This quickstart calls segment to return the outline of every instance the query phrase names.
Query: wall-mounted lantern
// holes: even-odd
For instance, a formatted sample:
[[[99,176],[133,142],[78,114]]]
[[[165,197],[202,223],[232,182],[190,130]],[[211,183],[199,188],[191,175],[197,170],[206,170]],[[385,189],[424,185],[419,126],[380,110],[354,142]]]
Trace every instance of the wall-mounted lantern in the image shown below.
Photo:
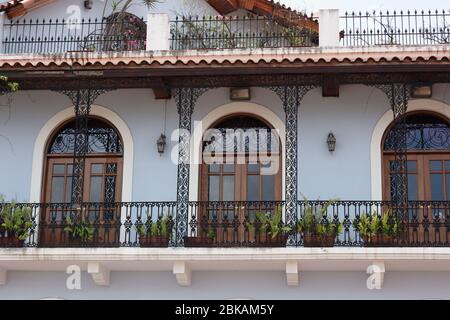
[[[327,143],[329,152],[334,152],[336,147],[336,138],[332,132],[330,132],[327,139]]]
[[[93,0],[85,0],[84,3],[84,7],[87,9],[92,9],[93,5]]]
[[[160,155],[161,156],[164,152],[166,144],[166,136],[163,134],[161,134],[157,141],[157,148],[158,152]]]

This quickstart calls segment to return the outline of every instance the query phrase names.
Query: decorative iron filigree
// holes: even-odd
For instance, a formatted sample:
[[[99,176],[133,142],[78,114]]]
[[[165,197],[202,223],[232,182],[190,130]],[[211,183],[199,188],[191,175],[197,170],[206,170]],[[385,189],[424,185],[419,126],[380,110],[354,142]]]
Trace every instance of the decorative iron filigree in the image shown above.
[[[177,104],[177,108],[179,116],[179,137],[178,160],[177,202],[176,229],[176,233],[175,246],[184,246],[184,238],[187,234],[188,230],[189,190],[190,164],[190,149],[191,119],[195,104],[199,97],[209,89],[206,88],[180,88],[175,90],[175,99]]]
[[[298,186],[298,112],[300,104],[305,95],[316,86],[312,85],[305,85],[303,86],[282,86],[270,87],[280,98],[283,103],[286,118],[285,122],[286,130],[285,152],[286,156],[285,163],[285,201],[286,205],[285,210],[285,223],[294,230],[298,221],[297,208]],[[294,246],[297,244],[296,233],[291,233],[288,238],[288,246]]]
[[[397,123],[394,130],[392,130],[391,144],[393,147],[394,154],[393,169],[393,177],[391,180],[391,189],[393,196],[391,200],[399,204],[407,203],[408,199],[408,192],[407,163],[407,132],[408,132],[405,114],[407,110],[409,97],[410,97],[410,85],[403,83],[392,83],[388,84],[374,85],[384,92],[390,100],[391,106],[394,116],[394,121]],[[402,214],[406,213],[402,211]]]
[[[274,153],[280,151],[279,136],[275,130],[264,128],[249,128],[245,129],[241,128],[236,129],[222,128],[216,128],[207,131],[204,137],[203,146],[203,152],[214,153],[247,153],[251,152],[256,153]]]
[[[407,123],[406,128],[407,132],[406,141],[406,146],[407,150],[450,150],[450,129],[449,125],[443,123],[439,124],[411,124]],[[388,133],[385,140],[384,147],[385,151],[395,151],[395,136],[397,128],[393,127]]]
[[[115,129],[104,123],[94,120],[90,120],[87,134],[88,140],[87,153],[123,153],[123,148],[121,140]],[[54,139],[49,148],[48,153],[53,154],[61,154],[74,153],[75,149],[75,121],[72,121],[59,132]]]
[[[89,129],[88,125],[90,109],[92,104],[98,96],[107,91],[102,89],[91,89],[88,82],[86,87],[82,88],[81,85],[81,79],[79,79],[79,88],[72,90],[63,90],[62,93],[70,98],[74,106],[75,116],[74,139],[73,146],[74,154],[71,203],[80,205],[83,201],[84,175],[85,157],[89,149]]]

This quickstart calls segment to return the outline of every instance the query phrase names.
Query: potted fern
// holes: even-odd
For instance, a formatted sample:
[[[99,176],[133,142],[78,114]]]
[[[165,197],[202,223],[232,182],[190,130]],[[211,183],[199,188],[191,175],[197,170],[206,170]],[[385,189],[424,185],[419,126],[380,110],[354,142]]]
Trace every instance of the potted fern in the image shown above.
[[[189,237],[185,237],[184,241],[185,247],[213,247],[215,243],[214,242],[214,241],[216,237],[216,230],[210,227],[209,227],[198,235],[199,236]]]
[[[6,203],[3,196],[0,196],[1,207],[0,216],[0,247],[22,247],[32,228],[32,208],[20,205],[14,200],[8,203]]]
[[[95,229],[85,217],[81,217],[80,219],[74,219],[68,215],[66,218],[66,225],[64,230],[68,235],[68,244],[75,247],[79,247],[88,245],[92,241],[94,237]]]
[[[297,225],[297,230],[303,237],[303,243],[304,247],[333,247],[337,235],[342,232],[343,227],[342,223],[332,218],[327,216],[328,208],[335,203],[335,200],[331,200],[322,205],[315,207],[311,206],[308,200],[305,197],[305,206],[302,217]]]
[[[281,207],[277,207],[274,213],[269,212],[263,213],[257,211],[255,221],[248,226],[255,230],[255,235],[257,245],[264,245],[270,247],[282,247],[286,245],[287,238],[287,234],[292,230],[289,226],[286,226],[282,220],[282,212],[280,208]]]
[[[401,224],[399,219],[392,211],[392,209],[385,210],[380,216],[375,210],[370,214],[365,213],[359,218],[354,220],[353,226],[359,233],[363,241],[365,246],[374,246],[395,244],[401,229]]]
[[[141,247],[168,247],[169,241],[172,235],[173,223],[169,217],[165,217],[155,222],[149,221],[145,224],[136,227],[139,238],[139,243]]]

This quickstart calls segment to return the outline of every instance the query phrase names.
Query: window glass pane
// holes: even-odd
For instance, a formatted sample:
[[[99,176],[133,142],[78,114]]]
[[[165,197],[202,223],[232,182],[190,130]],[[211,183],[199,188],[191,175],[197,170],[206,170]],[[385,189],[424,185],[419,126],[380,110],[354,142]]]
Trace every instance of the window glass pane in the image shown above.
[[[234,176],[224,176],[223,179],[223,201],[234,201]]]
[[[223,172],[230,173],[234,172],[234,164],[224,164],[223,167]]]
[[[253,173],[258,173],[259,171],[259,164],[253,164],[249,163],[247,167],[248,172]]]
[[[416,172],[417,170],[417,162],[415,161],[407,161],[407,168],[408,172]]]
[[[442,169],[442,161],[431,161],[429,162],[430,166],[430,170],[433,171],[442,171],[443,167]]]
[[[101,202],[102,188],[102,177],[97,176],[95,177],[91,177],[90,190],[90,196],[89,201],[92,202]]]
[[[220,177],[218,176],[209,176],[208,178],[208,182],[209,190],[208,197],[209,201],[218,201],[220,200],[219,196],[220,188],[219,184],[220,182]]]
[[[63,199],[64,193],[64,177],[54,177],[53,176],[52,181],[51,190],[52,188],[51,201],[53,203],[60,203],[64,202],[64,197]]]
[[[73,165],[71,164],[69,165],[67,165],[67,175],[68,175],[72,176],[73,174]]]
[[[450,161],[445,161],[446,171],[450,171]]]
[[[72,182],[72,177],[70,176],[71,177],[67,177],[66,182],[66,189],[65,202],[68,203],[71,201]]]
[[[430,177],[431,189],[432,197],[432,201],[443,201],[444,199],[443,179],[443,175],[441,174],[431,174]]]
[[[408,200],[412,201],[416,201],[419,200],[418,197],[418,186],[417,175],[415,174],[408,174]]]
[[[54,175],[59,174],[64,174],[65,172],[65,165],[63,164],[54,164],[53,167],[53,173]]]
[[[446,189],[447,199],[445,200],[450,201],[450,174],[447,174],[446,177]]]
[[[250,176],[247,176],[247,195],[248,201],[258,201],[260,200],[259,195],[259,176],[252,175],[248,175]]]
[[[91,173],[95,174],[99,174],[103,173],[103,164],[92,164],[91,169]]]
[[[274,201],[274,177],[272,174],[271,176],[267,175],[266,176],[262,176],[262,201]]]
[[[220,172],[220,165],[218,164],[211,164],[207,167],[209,168],[209,172],[214,173]]]

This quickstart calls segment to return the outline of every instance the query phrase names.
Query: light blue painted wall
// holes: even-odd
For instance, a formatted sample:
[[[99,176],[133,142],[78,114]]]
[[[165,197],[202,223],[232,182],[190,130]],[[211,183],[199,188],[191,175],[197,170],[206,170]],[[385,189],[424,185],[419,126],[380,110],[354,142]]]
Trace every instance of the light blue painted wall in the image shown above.
[[[94,284],[91,277],[85,273],[82,274],[82,290],[67,290],[65,286],[67,275],[62,272],[8,272],[8,284],[0,287],[0,299],[34,299],[53,298],[76,299],[232,299],[379,299],[450,299],[450,272],[386,272],[383,290],[368,290],[366,286],[367,273],[356,272],[301,272],[300,287],[287,287],[285,276],[282,272],[193,272],[192,287],[178,287],[174,276],[169,272],[111,272],[111,287],[99,287]]]
[[[370,169],[370,142],[375,125],[383,114],[389,110],[389,104],[385,95],[377,89],[360,85],[347,85],[341,87],[340,98],[322,98],[320,89],[313,90],[306,95],[299,110],[299,197],[303,194],[312,199],[338,198],[352,200],[367,200],[371,198]],[[174,142],[170,140],[171,133],[178,127],[178,117],[174,100],[168,101],[166,108],[164,101],[154,99],[152,91],[148,89],[112,91],[99,97],[95,103],[110,109],[118,114],[128,126],[132,134],[135,147],[133,181],[133,201],[172,201],[176,199],[176,187],[177,175],[176,158],[172,162],[171,153],[178,143],[176,134]],[[45,123],[55,114],[71,105],[69,99],[62,94],[46,91],[21,91],[12,98],[11,108],[7,106],[6,97],[0,98],[0,151],[0,193],[22,200],[29,199],[33,148],[36,136]],[[228,88],[212,89],[200,97],[194,111],[193,121],[200,120],[217,107],[230,103]],[[252,88],[252,102],[268,107],[284,122],[284,112],[279,98],[270,89]],[[156,140],[164,129],[165,108],[167,113],[166,118],[166,133],[168,140],[166,152],[160,157],[156,150]],[[450,104],[450,93],[448,85],[435,85],[433,98]],[[332,154],[328,152],[326,141],[329,131],[333,131],[337,139],[336,151]]]
[[[156,149],[156,140],[164,129],[164,102],[154,100],[152,90],[119,90],[105,94],[96,100],[96,104],[102,105],[116,112],[124,121],[128,125],[133,137],[135,153],[134,158],[133,189],[133,200],[138,201],[150,200],[157,201],[167,201],[176,199],[176,165],[170,161],[169,152],[160,157]],[[0,113],[0,146],[2,153],[0,164],[2,179],[0,179],[0,193],[4,194],[9,198],[14,197],[21,201],[29,199],[32,156],[36,136],[47,121],[58,112],[71,106],[70,100],[62,94],[40,91],[26,91],[15,94],[10,108],[2,107]],[[171,132],[179,125],[173,100],[167,103],[167,115],[166,132]],[[168,151],[175,143],[168,140]]]
[[[370,149],[371,137],[376,124],[381,117],[390,108],[386,95],[377,89],[361,85],[346,85],[340,87],[340,98],[322,98],[321,87],[309,92],[302,102],[299,113],[299,193],[311,199],[323,199],[338,198],[344,200],[371,200],[370,173]],[[337,140],[336,151],[331,154],[328,150],[326,140],[330,131],[334,133]]]

